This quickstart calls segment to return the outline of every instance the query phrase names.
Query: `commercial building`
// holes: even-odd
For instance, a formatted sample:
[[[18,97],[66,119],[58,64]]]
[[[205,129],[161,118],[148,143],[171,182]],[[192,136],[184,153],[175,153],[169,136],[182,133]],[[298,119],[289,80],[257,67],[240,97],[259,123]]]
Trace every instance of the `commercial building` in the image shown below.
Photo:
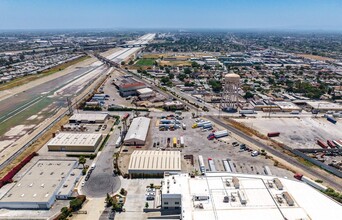
[[[97,148],[101,142],[102,138],[102,134],[90,133],[59,133],[53,138],[47,144],[49,151],[63,151],[84,152],[94,152]]]
[[[239,174],[216,172],[218,173],[208,173],[204,176],[191,178],[186,174],[166,174],[162,183],[162,187],[161,204],[162,208],[180,214],[181,218],[185,220],[190,219],[203,220],[210,219],[240,219],[245,220],[254,219],[273,220],[296,219],[311,219],[315,220],[326,219],[334,219],[342,214],[342,208],[340,204],[303,182],[282,178],[277,178],[270,176]],[[239,186],[237,189],[235,185],[238,180]]]
[[[282,110],[280,111],[286,112],[297,111],[301,111],[302,109],[298,106],[295,104],[291,102],[279,101],[275,102],[274,103]]]
[[[116,81],[113,81],[115,86],[118,88],[119,92],[122,97],[133,96],[138,95],[138,94],[137,90],[141,89],[146,88],[146,85],[144,83],[136,81],[136,80],[131,77],[127,76],[114,80]]]
[[[306,103],[311,110],[314,110],[322,112],[331,111],[342,111],[342,105],[338,103],[334,103],[323,101],[307,101]]]
[[[185,105],[182,102],[178,101],[172,101],[168,102],[165,102],[164,105],[164,109],[167,110],[180,110],[184,109]]]
[[[175,172],[173,171],[180,172],[181,170],[181,155],[179,151],[145,151],[137,150],[132,153],[129,164],[128,170],[129,174],[133,177],[159,176],[162,177],[165,172]]]
[[[156,96],[155,95],[155,94],[152,89],[148,88],[144,88],[142,89],[138,89],[137,92],[139,96],[140,101],[141,100],[145,100],[149,99]]]
[[[69,123],[104,123],[107,118],[108,118],[108,114],[107,113],[93,114],[86,114],[82,113],[84,114],[75,114],[69,118]]]
[[[57,159],[59,160],[38,160],[17,182],[13,183],[11,188],[0,199],[0,208],[13,209],[49,209],[54,203],[56,199],[66,199],[70,197],[77,181],[78,181],[81,175],[81,170],[76,168],[78,164],[78,161],[74,159],[64,160]]]
[[[138,118],[134,118],[131,123],[127,133],[124,140],[124,144],[127,145],[144,145],[146,140],[149,129],[149,124],[150,126],[151,119],[146,117],[136,117]]]

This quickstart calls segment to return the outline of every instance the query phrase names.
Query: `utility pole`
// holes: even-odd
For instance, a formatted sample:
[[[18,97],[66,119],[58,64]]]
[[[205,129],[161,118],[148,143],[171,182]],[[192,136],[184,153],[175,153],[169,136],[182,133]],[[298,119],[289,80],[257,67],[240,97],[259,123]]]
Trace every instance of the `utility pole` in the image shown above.
[[[71,98],[67,97],[67,101],[69,113],[71,116],[73,113],[72,104],[70,99]]]

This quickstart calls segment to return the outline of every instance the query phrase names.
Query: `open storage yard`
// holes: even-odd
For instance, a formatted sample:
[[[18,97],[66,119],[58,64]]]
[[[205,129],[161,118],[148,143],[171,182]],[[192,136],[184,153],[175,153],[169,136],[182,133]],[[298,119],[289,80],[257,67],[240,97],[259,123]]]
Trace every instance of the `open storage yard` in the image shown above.
[[[235,120],[244,124],[255,130],[259,131],[261,134],[266,135],[270,132],[280,132],[279,137],[274,138],[275,140],[283,143],[293,148],[320,148],[320,146],[315,142],[319,139],[324,141],[329,140],[338,140],[342,139],[342,124],[338,122],[334,124],[328,121],[324,118],[315,118],[303,117],[301,118],[265,118],[259,119],[255,118],[241,119],[235,119]]]

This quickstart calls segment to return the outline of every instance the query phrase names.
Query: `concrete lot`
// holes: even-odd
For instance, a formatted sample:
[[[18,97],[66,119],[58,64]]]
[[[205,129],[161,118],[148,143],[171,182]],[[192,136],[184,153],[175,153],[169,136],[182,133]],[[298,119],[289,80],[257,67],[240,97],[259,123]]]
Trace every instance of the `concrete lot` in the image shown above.
[[[317,139],[322,139],[320,140],[326,141],[327,139],[331,140],[335,139],[339,140],[342,136],[342,124],[338,122],[336,124],[332,124],[324,118],[305,118],[282,118],[284,119],[278,118],[267,119],[269,118],[255,119],[250,118],[248,119],[234,119],[258,131],[262,134],[267,135],[268,132],[281,132],[280,136],[275,138],[274,139],[287,145],[293,148],[320,148],[320,146],[316,144]]]

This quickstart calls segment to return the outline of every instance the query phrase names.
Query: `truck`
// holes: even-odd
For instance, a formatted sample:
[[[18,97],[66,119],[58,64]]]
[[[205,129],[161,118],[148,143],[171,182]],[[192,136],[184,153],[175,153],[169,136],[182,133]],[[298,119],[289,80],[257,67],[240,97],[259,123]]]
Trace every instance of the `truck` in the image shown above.
[[[269,137],[278,137],[280,134],[280,132],[270,132],[266,135]]]
[[[183,147],[185,146],[184,141],[184,137],[182,135],[180,138],[180,146]]]
[[[319,190],[323,191],[327,190],[327,187],[323,186],[322,184],[318,183],[307,177],[302,174],[298,173],[294,175],[294,179],[295,178],[306,183],[311,186]]]
[[[333,142],[336,146],[337,148],[341,149],[342,147],[342,141],[340,140],[341,141],[337,140],[333,140]]]
[[[210,170],[210,171],[215,172],[217,171],[215,165],[214,161],[210,158],[208,158],[208,162]]]
[[[228,136],[228,131],[226,130],[221,130],[223,131],[218,131],[214,133],[214,137],[217,138],[215,139],[223,137]]]
[[[203,157],[202,155],[199,155],[198,158],[200,171],[203,176],[205,173],[205,167]]]
[[[177,138],[175,136],[173,139],[173,147],[177,147]]]
[[[329,116],[326,116],[327,120],[332,123],[335,124],[338,122],[333,118]]]
[[[323,148],[326,149],[328,148],[328,145],[326,144],[321,140],[317,140],[317,144]]]
[[[223,162],[224,167],[226,172],[227,172],[231,173],[232,171],[227,160],[222,160]]]
[[[296,110],[294,110],[289,113],[291,114],[300,114],[300,111]]]
[[[255,111],[253,110],[240,110],[239,113],[242,114],[255,114]]]
[[[209,121],[204,121],[206,122],[201,122],[197,124],[197,127],[202,127],[206,125],[211,125],[212,127],[212,123]]]
[[[160,124],[173,124],[176,122],[173,120],[161,119],[160,122]]]
[[[328,147],[335,148],[337,147],[335,143],[333,141],[329,140],[327,140],[327,144],[330,146]]]
[[[206,123],[208,124],[204,124],[202,127],[202,129],[208,129],[212,128],[212,124],[211,123]]]
[[[121,136],[119,136],[115,144],[115,146],[116,148],[120,147],[122,140]]]
[[[209,140],[213,140],[215,137],[216,136],[212,133],[208,135],[207,138]]]

